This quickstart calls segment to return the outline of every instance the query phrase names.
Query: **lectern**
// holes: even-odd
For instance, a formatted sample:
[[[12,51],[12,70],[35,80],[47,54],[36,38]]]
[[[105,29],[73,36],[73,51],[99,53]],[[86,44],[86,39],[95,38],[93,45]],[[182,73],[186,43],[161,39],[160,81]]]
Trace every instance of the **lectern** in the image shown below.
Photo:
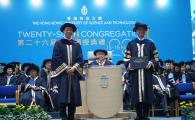
[[[89,111],[95,115],[96,117],[103,118],[107,118],[112,117],[118,113],[119,112],[122,105],[122,93],[121,68],[118,66],[112,66],[100,67],[96,66],[98,67],[92,67],[88,68],[87,73],[86,81],[87,83],[87,91],[86,89],[87,95],[87,104]]]

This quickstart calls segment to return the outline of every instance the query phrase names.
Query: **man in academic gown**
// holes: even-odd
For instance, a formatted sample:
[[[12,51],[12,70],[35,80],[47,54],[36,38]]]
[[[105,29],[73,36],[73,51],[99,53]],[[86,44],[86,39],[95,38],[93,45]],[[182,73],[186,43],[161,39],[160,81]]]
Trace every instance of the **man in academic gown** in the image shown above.
[[[176,83],[180,83],[181,81],[182,74],[181,71],[181,65],[178,63],[174,63],[174,69],[173,76],[174,74],[174,79]]]
[[[170,86],[169,86],[166,78],[163,73],[164,69],[163,67],[159,67],[158,70],[159,71],[155,74],[153,74],[153,86],[155,98],[154,103],[155,107],[161,107],[159,108],[163,109],[163,115],[167,116],[167,117],[169,116],[167,104],[167,100],[170,92],[169,93],[170,89]]]
[[[137,38],[136,38],[129,42],[126,48],[124,59],[128,61],[128,68],[132,77],[131,81],[132,87],[132,95],[130,96],[133,96],[131,101],[133,105],[135,105],[137,115],[136,120],[148,120],[149,105],[151,105],[153,101],[154,97],[153,92],[153,84],[152,75],[154,68],[155,65],[157,65],[159,59],[158,54],[158,53],[154,44],[151,40],[144,38],[146,32],[148,28],[149,27],[145,24],[136,22],[135,27],[134,26],[133,31],[137,33]],[[145,56],[148,58],[147,65],[145,68],[141,69],[134,69],[132,68],[129,59],[130,61],[131,57],[143,57]]]
[[[191,70],[190,71],[194,73],[195,73],[195,60],[192,60],[191,63]]]
[[[113,63],[108,60],[107,61],[106,55],[107,57],[108,53],[107,51],[102,49],[99,49],[94,51],[94,55],[96,58],[97,59],[90,64],[90,65],[97,66],[102,66],[113,65]]]
[[[4,70],[3,72],[5,65],[6,67],[6,63],[0,63],[0,80],[4,75]]]
[[[51,59],[45,59],[43,62],[41,69],[42,68],[40,71],[40,75],[39,76],[46,80],[48,92],[51,88],[51,80],[50,76],[51,68]]]
[[[58,97],[59,101],[60,117],[61,116],[63,120],[74,120],[74,115],[76,110],[76,106],[81,106],[81,100],[80,81],[79,73],[81,72],[78,72],[83,62],[83,58],[81,46],[79,43],[72,38],[73,32],[76,32],[77,29],[75,25],[70,23],[66,23],[61,26],[60,31],[64,33],[64,38],[56,42],[53,49],[52,64],[52,70],[55,71],[63,62],[65,65],[65,69],[67,69],[55,78],[53,79],[57,80],[59,99]],[[68,117],[66,113],[66,112],[66,108],[68,108]]]
[[[25,106],[29,106],[34,105],[34,104],[39,105],[44,108],[45,106],[45,102],[44,95],[42,93],[43,90],[46,90],[46,82],[43,78],[39,77],[39,67],[37,65],[33,64],[31,64],[27,71],[27,73],[29,76],[25,81],[25,83],[22,83],[22,87],[24,87],[24,90],[21,95],[20,102],[22,104]]]
[[[26,82],[24,81],[29,77],[26,72],[27,72],[28,68],[30,67],[31,63],[23,63],[21,67],[21,69],[22,71],[17,74],[16,77],[16,84],[18,85],[20,85]]]
[[[58,89],[57,85],[53,86],[53,84],[55,81],[55,79],[51,79],[50,72],[51,74],[51,59],[45,59],[43,62],[42,67],[41,65],[42,70],[41,68],[39,76],[45,80],[46,80],[47,87],[47,91],[48,91],[51,97],[54,107],[54,111],[58,111],[58,104],[59,106],[58,101],[58,94],[57,87]],[[49,108],[48,106],[48,111],[53,111],[50,106]],[[47,103],[49,99],[47,99],[46,102]]]
[[[14,71],[15,69],[13,65],[11,64],[7,64],[4,68],[4,75],[1,79],[0,82],[0,86],[1,86],[16,85],[17,79],[16,81],[16,76],[14,75]]]

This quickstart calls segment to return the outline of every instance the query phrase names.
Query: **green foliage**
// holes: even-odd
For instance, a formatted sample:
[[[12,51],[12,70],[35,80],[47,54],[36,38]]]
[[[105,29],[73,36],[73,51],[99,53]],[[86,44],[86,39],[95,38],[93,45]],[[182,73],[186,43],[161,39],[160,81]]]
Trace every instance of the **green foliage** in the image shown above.
[[[190,112],[187,116],[187,120],[195,120],[195,110],[194,110]]]
[[[181,103],[180,101],[180,108],[181,114],[182,116],[186,116],[187,118],[187,120],[195,120],[195,103],[182,101]]]
[[[0,105],[0,120],[49,120],[50,118],[50,116],[39,106],[35,105],[27,107],[20,105],[14,106]]]

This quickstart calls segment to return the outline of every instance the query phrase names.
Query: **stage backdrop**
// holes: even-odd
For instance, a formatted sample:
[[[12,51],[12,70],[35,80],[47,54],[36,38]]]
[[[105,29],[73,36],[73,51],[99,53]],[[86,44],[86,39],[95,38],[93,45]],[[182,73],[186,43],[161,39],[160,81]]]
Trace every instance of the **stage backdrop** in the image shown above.
[[[129,0],[63,0],[10,0],[10,3],[0,5],[0,39],[1,43],[0,52],[0,62],[9,62],[13,61],[28,62],[33,62],[39,65],[41,65],[43,59],[47,58],[51,58],[54,42],[60,39],[64,36],[59,30],[61,25],[66,22],[73,22],[78,28],[78,40],[81,44],[83,49],[84,59],[87,59],[87,52],[100,48],[112,51],[113,53],[113,62],[115,63],[119,60],[123,59],[124,51],[129,40],[130,40],[136,36],[132,31],[135,21],[144,22],[150,26],[149,38],[153,40],[159,52],[160,58],[164,60],[167,59],[173,59],[177,61],[190,60],[193,58],[192,49],[192,35],[190,5],[190,1],[186,0],[168,0],[164,7],[162,2],[159,7],[157,3],[158,0],[131,0],[135,2],[135,4],[128,2]]]
[[[192,38],[193,52],[193,59],[195,59],[195,0],[191,0],[191,14],[192,18],[191,16],[192,26]]]

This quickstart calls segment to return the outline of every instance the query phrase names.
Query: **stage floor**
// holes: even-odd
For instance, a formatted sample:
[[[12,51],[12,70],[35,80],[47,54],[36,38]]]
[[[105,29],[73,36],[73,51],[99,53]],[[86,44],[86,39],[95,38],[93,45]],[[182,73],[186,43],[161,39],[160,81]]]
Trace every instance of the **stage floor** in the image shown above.
[[[100,119],[96,118],[92,118],[92,116],[88,115],[87,115],[88,117],[82,115],[79,117],[78,117],[78,113],[76,116],[81,119],[76,119],[79,120],[134,120],[135,116],[136,116],[134,112],[127,112],[123,113],[124,114],[120,113],[117,118]],[[159,116],[161,117],[150,117],[149,116],[150,120],[182,120],[181,117],[163,117]],[[61,120],[60,117],[59,112],[51,112],[48,114],[50,114],[52,118],[51,120]],[[130,116],[132,117],[130,118],[128,118],[127,115]]]
[[[150,120],[182,120],[181,117],[150,117]],[[129,119],[125,118],[126,119],[121,118],[117,118],[105,119],[93,119],[89,118],[91,119],[78,119],[81,120],[135,120],[133,118]],[[54,120],[62,120],[60,119],[51,119]]]

